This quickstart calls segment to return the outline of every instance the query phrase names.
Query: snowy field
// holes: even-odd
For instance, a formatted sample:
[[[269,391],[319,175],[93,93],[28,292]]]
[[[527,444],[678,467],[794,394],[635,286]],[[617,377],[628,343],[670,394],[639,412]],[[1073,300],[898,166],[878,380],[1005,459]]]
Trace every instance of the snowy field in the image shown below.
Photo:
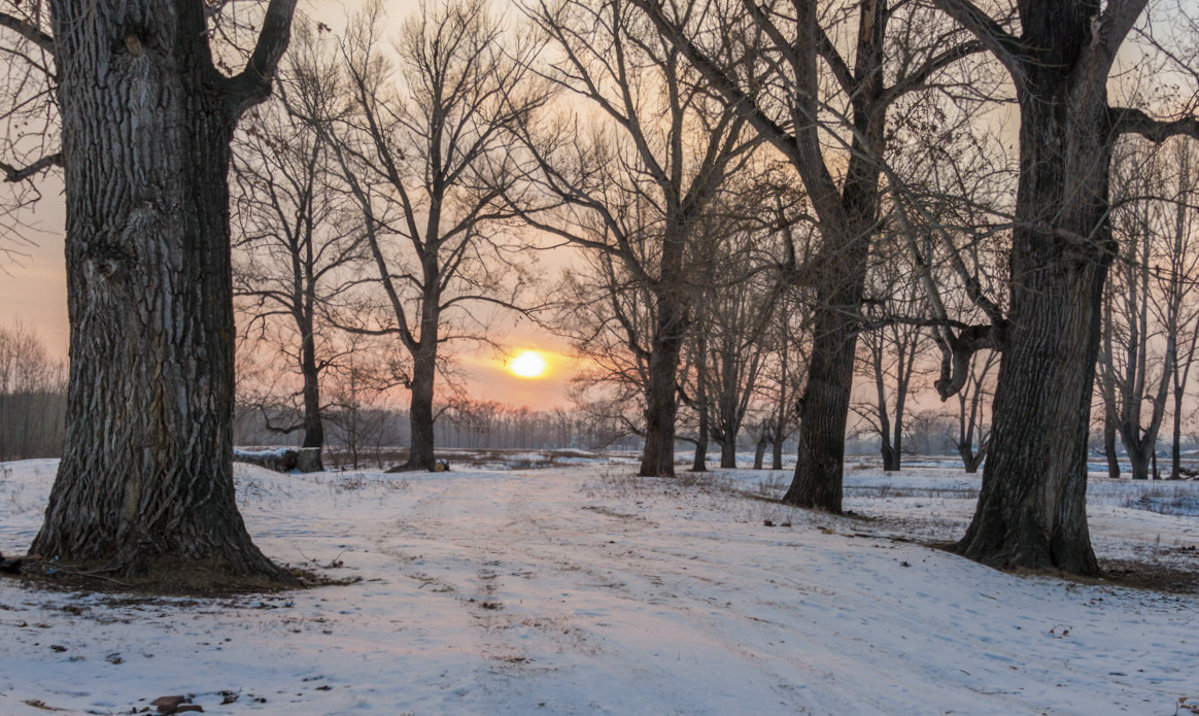
[[[816,515],[759,499],[786,487],[786,474],[737,470],[703,480],[636,480],[629,465],[577,457],[574,463],[537,470],[468,469],[436,474],[328,473],[281,475],[238,464],[239,497],[248,527],[268,556],[358,583],[268,596],[192,599],[34,591],[0,579],[0,714],[131,713],[160,696],[186,693],[209,714],[798,714],[1176,714],[1199,700],[1199,597],[1001,573],[901,538],[949,539],[960,534],[971,513],[978,479],[932,462],[893,476],[851,461],[846,474],[847,518]],[[1090,497],[1092,534],[1101,560],[1135,560],[1199,571],[1199,516],[1142,510],[1157,503],[1185,505],[1199,494],[1199,483],[1122,483],[1094,480]],[[20,553],[33,538],[55,470],[54,460],[0,464],[0,552]]]

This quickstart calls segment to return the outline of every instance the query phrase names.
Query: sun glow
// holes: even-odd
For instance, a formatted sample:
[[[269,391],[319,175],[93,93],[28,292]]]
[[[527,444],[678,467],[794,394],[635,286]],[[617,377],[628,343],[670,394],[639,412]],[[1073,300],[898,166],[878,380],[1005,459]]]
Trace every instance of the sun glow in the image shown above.
[[[547,363],[542,354],[536,351],[527,350],[520,353],[508,363],[507,369],[515,375],[525,378],[537,378],[543,376],[547,369]]]

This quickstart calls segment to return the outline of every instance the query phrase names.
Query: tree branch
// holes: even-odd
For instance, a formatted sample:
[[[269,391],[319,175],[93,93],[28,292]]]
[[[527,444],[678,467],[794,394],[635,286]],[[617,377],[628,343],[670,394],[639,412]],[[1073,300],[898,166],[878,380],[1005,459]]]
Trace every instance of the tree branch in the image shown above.
[[[238,116],[248,108],[266,99],[270,94],[272,82],[279,62],[290,40],[290,26],[298,0],[270,0],[255,48],[245,68],[229,81],[229,95],[234,116]]]
[[[1092,39],[1092,56],[1098,55],[1101,66],[1095,68],[1106,75],[1117,52],[1140,15],[1148,4],[1148,0],[1109,0],[1106,9],[1098,19]]]
[[[20,182],[36,174],[53,166],[63,166],[63,158],[61,153],[55,153],[41,158],[26,167],[20,168],[0,162],[0,170],[4,175],[4,181],[8,183]]]
[[[0,26],[12,30],[51,55],[55,54],[56,49],[53,37],[30,23],[8,13],[0,12]]]
[[[1025,62],[1025,53],[1020,41],[1002,28],[998,23],[969,0],[935,0],[935,5],[951,17],[977,37],[983,44],[1007,69],[1018,88],[1022,88],[1026,81]]]
[[[1117,107],[1113,107],[1108,110],[1113,133],[1117,135],[1131,133],[1140,135],[1156,143],[1160,143],[1173,136],[1186,135],[1199,140],[1199,120],[1194,115],[1171,121],[1155,120],[1140,109]]]
[[[896,83],[885,92],[885,101],[889,101],[906,93],[922,87],[932,75],[956,61],[986,49],[981,41],[976,40],[959,44],[926,60],[922,65],[909,74],[896,81]]]

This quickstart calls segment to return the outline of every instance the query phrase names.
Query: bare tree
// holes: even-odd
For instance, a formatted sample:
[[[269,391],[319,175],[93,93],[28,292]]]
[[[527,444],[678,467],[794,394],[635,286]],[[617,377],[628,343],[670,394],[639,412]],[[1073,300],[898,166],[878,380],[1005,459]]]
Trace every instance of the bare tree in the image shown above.
[[[1195,212],[1199,209],[1199,169],[1196,165],[1194,147],[1188,143],[1176,146],[1170,162],[1177,167],[1177,190],[1174,197],[1174,221],[1167,250],[1155,280],[1164,296],[1161,320],[1173,336],[1175,364],[1171,367],[1172,399],[1171,480],[1180,478],[1181,448],[1185,398],[1190,374],[1199,350],[1199,305],[1195,305],[1199,284],[1199,240],[1196,236]]]
[[[1165,417],[1173,370],[1176,364],[1178,332],[1173,326],[1181,306],[1177,296],[1159,290],[1153,277],[1155,266],[1174,245],[1173,232],[1177,211],[1156,196],[1165,179],[1162,162],[1134,141],[1117,150],[1113,170],[1116,188],[1113,198],[1113,234],[1127,249],[1122,260],[1116,262],[1107,286],[1105,328],[1099,360],[1100,382],[1106,405],[1105,415],[1110,415],[1128,456],[1133,479],[1148,479],[1151,457],[1155,454],[1159,431]]]
[[[1020,171],[1011,254],[1010,309],[998,336],[1003,355],[995,398],[991,447],[977,511],[957,551],[993,566],[1052,567],[1083,574],[1099,573],[1086,522],[1086,475],[1088,419],[1098,347],[1102,289],[1116,248],[1110,232],[1108,190],[1112,145],[1121,134],[1138,133],[1157,142],[1181,132],[1199,137],[1199,124],[1192,118],[1167,122],[1155,120],[1139,108],[1110,106],[1107,82],[1120,49],[1146,6],[1148,0],[1112,0],[1105,5],[1075,0],[1036,0],[1017,4],[1009,29],[1006,16],[991,16],[968,0],[937,0],[937,5],[977,37],[1008,71],[1020,108]]]
[[[726,175],[747,158],[756,141],[743,137],[744,121],[696,86],[679,51],[643,25],[636,10],[624,0],[526,2],[526,12],[548,41],[547,52],[560,59],[544,75],[570,99],[594,110],[589,121],[580,121],[580,113],[569,111],[522,134],[530,160],[529,180],[551,200],[523,215],[531,226],[604,256],[609,274],[627,277],[650,302],[647,310],[652,319],[648,333],[627,334],[627,344],[645,365],[644,442],[640,475],[673,476],[679,364],[692,312],[695,289],[692,237]]]
[[[712,437],[721,445],[721,468],[735,468],[737,441],[756,394],[756,388],[770,347],[766,339],[767,330],[772,326],[782,285],[777,272],[760,269],[753,272],[755,248],[767,243],[750,225],[735,228],[723,247],[710,251],[713,263],[707,295],[703,301],[704,313],[697,316],[693,331],[703,337],[695,366],[699,382],[706,387],[706,400],[696,406],[707,413]],[[761,433],[766,436],[770,431],[768,426]]]
[[[350,277],[366,258],[362,245],[363,231],[346,197],[336,185],[330,149],[317,130],[299,117],[331,99],[330,78],[308,76],[301,83],[282,78],[286,89],[279,98],[255,110],[234,139],[233,173],[238,191],[232,206],[235,235],[234,290],[241,299],[238,307],[247,320],[242,332],[247,339],[281,357],[292,375],[299,374],[301,385],[286,396],[264,395],[257,398],[269,429],[285,435],[302,430],[302,447],[318,450],[314,467],[320,470],[319,451],[325,443],[321,391],[322,375],[340,356],[321,308],[339,300],[352,284]],[[316,52],[311,28],[300,23],[291,54]],[[267,409],[274,414],[286,409],[285,424],[271,422]]]
[[[955,443],[966,473],[975,473],[986,458],[990,445],[990,426],[989,413],[990,399],[993,393],[992,380],[994,367],[998,364],[999,354],[994,351],[978,351],[972,356],[969,376],[964,385],[956,394],[958,405],[958,426]]]
[[[626,265],[608,254],[581,250],[553,292],[556,297],[553,327],[570,341],[575,351],[588,359],[572,380],[570,391],[574,403],[596,422],[619,427],[614,435],[644,437],[646,388],[649,380],[649,351],[645,344],[655,325],[654,303],[643,282],[628,274]]]
[[[0,460],[9,460],[60,455],[64,430],[65,376],[63,366],[50,360],[41,341],[25,326],[18,324],[9,327],[0,327]]]
[[[66,243],[71,359],[64,452],[42,528],[30,550],[63,563],[126,574],[151,571],[164,561],[202,568],[222,578],[263,578],[288,582],[291,576],[265,558],[252,543],[235,505],[232,475],[233,329],[227,176],[232,135],[242,113],[268,96],[277,62],[286,45],[295,0],[271,0],[262,13],[256,40],[241,71],[226,76],[212,57],[209,5],[198,0],[73,3],[51,0],[48,28],[41,13],[0,13],[0,32],[19,47],[38,49],[42,61],[27,53],[19,62],[43,65],[55,83],[62,147],[16,170],[19,174],[60,162],[64,168],[67,212]]]
[[[901,470],[905,409],[922,361],[926,361],[926,351],[933,346],[925,329],[918,321],[890,320],[891,316],[918,318],[927,315],[924,294],[901,246],[883,248],[880,244],[866,284],[867,300],[866,313],[877,312],[881,317],[880,324],[864,332],[860,339],[859,371],[873,382],[873,394],[870,400],[855,404],[853,408],[879,438],[884,471]]]
[[[482,305],[512,309],[527,280],[516,241],[504,231],[512,212],[498,201],[516,180],[508,130],[544,101],[544,95],[526,88],[527,56],[535,46],[502,40],[501,29],[482,0],[451,0],[428,3],[404,23],[396,47],[400,71],[395,73],[379,46],[383,22],[381,4],[375,2],[353,25],[341,44],[344,107],[333,115],[311,118],[329,139],[346,188],[359,207],[374,273],[366,303],[348,304],[336,315],[338,326],[358,333],[393,336],[410,358],[403,382],[411,392],[409,468],[434,469],[435,378],[446,367],[442,344],[456,340],[485,338],[476,330]]]
[[[850,7],[836,6],[822,16],[815,1],[711,3],[709,13],[680,14],[680,3],[663,0],[630,0],[644,10],[659,32],[678,48],[718,94],[786,158],[800,176],[819,224],[821,242],[817,252],[797,268],[814,289],[813,344],[800,406],[799,456],[794,479],[783,499],[790,504],[841,511],[842,466],[860,314],[870,243],[880,227],[883,158],[885,153],[889,109],[909,93],[926,90],[941,71],[980,49],[977,43],[963,42],[920,7],[865,0]],[[709,37],[737,38],[744,46],[732,63],[706,44]],[[754,70],[761,64],[767,71],[763,81]]]

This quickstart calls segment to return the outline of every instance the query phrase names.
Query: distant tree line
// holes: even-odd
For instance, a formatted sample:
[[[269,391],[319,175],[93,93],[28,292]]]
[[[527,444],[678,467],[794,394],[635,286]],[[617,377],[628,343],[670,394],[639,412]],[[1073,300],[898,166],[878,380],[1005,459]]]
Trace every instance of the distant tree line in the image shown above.
[[[0,326],[0,460],[10,460],[61,456],[65,423],[65,368],[61,362],[50,359],[45,348],[31,329],[19,324],[12,326]]]

